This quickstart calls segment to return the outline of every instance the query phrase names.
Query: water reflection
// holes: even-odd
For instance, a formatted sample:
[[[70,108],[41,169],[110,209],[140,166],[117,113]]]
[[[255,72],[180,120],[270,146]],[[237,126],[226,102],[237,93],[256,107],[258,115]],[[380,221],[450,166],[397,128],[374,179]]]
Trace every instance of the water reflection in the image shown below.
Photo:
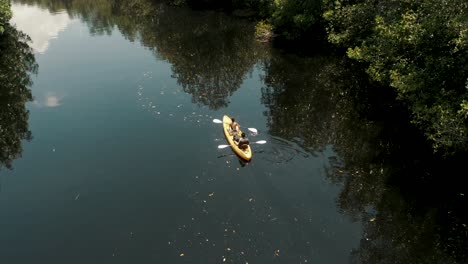
[[[0,134],[0,167],[12,168],[12,161],[21,156],[22,150],[22,141],[31,139],[32,135],[28,127],[28,121],[29,113],[26,107],[26,103],[32,100],[31,92],[28,87],[32,84],[30,73],[37,73],[37,65],[32,50],[27,44],[28,36],[20,32],[10,25],[6,25],[3,35],[0,35]]]
[[[277,53],[264,62],[264,80],[265,86],[262,90],[262,103],[267,106],[268,127],[271,134],[289,140],[312,151],[319,150],[330,144],[336,144],[343,140],[342,136],[360,119],[355,116],[352,101],[352,97],[348,94],[349,84],[346,78],[350,73],[341,60],[332,56],[321,56],[305,59],[290,55]]]
[[[255,41],[254,36],[254,28],[251,23],[235,22],[230,18],[222,14],[215,13],[211,14],[190,12],[190,16],[184,11],[169,9],[159,17],[159,25],[153,30],[157,35],[155,46],[162,58],[167,59],[172,65],[173,75],[186,93],[192,94],[192,101],[199,105],[205,105],[212,109],[217,109],[228,106],[228,99],[241,85],[244,79],[254,65],[261,57],[265,53]],[[174,24],[174,20],[179,22]]]
[[[14,15],[10,22],[13,25],[20,29],[25,33],[30,36],[31,40],[30,46],[34,49],[35,52],[44,53],[47,49],[51,40],[57,37],[57,35],[67,27],[72,21],[66,12],[59,12],[55,14],[52,14],[46,10],[39,9],[31,6],[18,4],[12,4],[12,10]]]
[[[287,139],[313,151],[331,145],[339,158],[332,160],[333,168],[328,173],[328,180],[343,187],[337,199],[337,204],[343,213],[356,221],[362,221],[364,230],[360,245],[352,254],[352,263],[458,263],[467,261],[468,235],[468,222],[466,190],[457,171],[463,171],[463,157],[446,158],[434,156],[430,148],[405,120],[406,115],[394,110],[385,103],[387,95],[382,87],[376,87],[374,95],[362,86],[369,85],[357,69],[336,58],[318,57],[305,60],[292,56],[273,56],[265,62],[265,84],[262,101],[268,108],[268,126],[273,135]]]
[[[382,262],[403,263],[466,263],[468,256],[466,250],[468,243],[467,230],[468,216],[466,208],[467,200],[464,196],[467,190],[457,172],[463,169],[463,157],[455,157],[448,160],[433,156],[430,147],[425,142],[421,142],[411,129],[398,127],[398,123],[387,120],[387,124],[375,138],[362,139],[362,135],[356,134],[354,138],[368,143],[365,151],[361,151],[362,146],[358,144],[348,144],[348,151],[342,155],[343,159],[330,175],[331,179],[345,186],[338,199],[338,204],[343,212],[363,221],[364,233],[359,249],[354,252],[353,258],[356,263],[378,263]],[[398,138],[394,136],[405,132],[405,138]]]
[[[48,92],[41,98],[40,99],[36,97],[33,102],[34,105],[38,107],[46,107],[53,108],[62,105],[62,101],[63,97],[56,94],[52,92]]]
[[[173,76],[185,92],[192,95],[192,102],[201,106],[207,106],[211,109],[217,109],[228,106],[228,98],[237,90],[257,62],[268,54],[268,50],[255,40],[254,35],[255,28],[253,23],[246,21],[239,21],[222,13],[212,12],[195,12],[187,9],[173,8],[163,3],[155,3],[148,0],[120,1],[105,0],[88,2],[78,1],[50,1],[52,5],[46,5],[42,1],[22,0],[18,2],[39,4],[54,11],[66,9],[72,17],[79,16],[89,27],[92,34],[110,34],[113,28],[117,27],[125,37],[131,41],[139,40],[141,44],[152,50],[157,58],[165,60],[172,64]]]

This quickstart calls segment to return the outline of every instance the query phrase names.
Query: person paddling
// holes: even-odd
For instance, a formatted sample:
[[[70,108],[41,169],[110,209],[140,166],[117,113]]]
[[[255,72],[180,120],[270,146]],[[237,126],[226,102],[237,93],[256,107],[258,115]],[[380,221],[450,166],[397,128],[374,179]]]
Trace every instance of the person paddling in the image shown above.
[[[249,141],[244,132],[242,132],[241,137],[235,137],[235,143],[239,148],[244,150],[247,149],[248,145],[249,145]]]
[[[231,122],[230,127],[231,131],[230,131],[233,136],[237,135],[238,132],[240,128],[239,124],[235,121],[235,118],[231,118]]]

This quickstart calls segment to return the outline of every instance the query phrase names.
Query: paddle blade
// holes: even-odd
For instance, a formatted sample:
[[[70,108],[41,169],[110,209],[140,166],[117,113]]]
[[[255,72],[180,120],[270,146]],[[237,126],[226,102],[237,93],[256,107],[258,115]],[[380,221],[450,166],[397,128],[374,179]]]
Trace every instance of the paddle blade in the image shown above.
[[[255,134],[259,133],[258,132],[256,128],[249,128],[247,129]]]
[[[216,123],[223,123],[221,120],[217,119],[213,119],[213,122]]]
[[[261,140],[254,143],[259,144],[264,144],[268,142],[265,140]]]
[[[223,149],[226,148],[231,146],[229,145],[218,145],[218,149]]]

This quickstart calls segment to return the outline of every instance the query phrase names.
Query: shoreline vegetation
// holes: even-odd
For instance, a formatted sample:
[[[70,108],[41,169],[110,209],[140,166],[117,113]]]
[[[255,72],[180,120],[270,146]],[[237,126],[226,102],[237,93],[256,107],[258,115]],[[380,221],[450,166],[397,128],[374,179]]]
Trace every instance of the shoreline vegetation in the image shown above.
[[[12,14],[11,8],[9,0],[0,0],[0,36],[2,35],[5,30],[5,26],[11,18]]]
[[[468,14],[468,2],[461,0],[440,1],[436,0],[422,1],[406,1],[378,2],[367,0],[350,1],[346,0],[300,0],[296,1],[278,0],[235,0],[225,1],[203,0],[177,0],[177,4],[199,9],[219,9],[238,17],[250,19],[256,21],[256,37],[259,42],[279,42],[288,46],[293,50],[322,48],[327,46],[364,67],[370,80],[383,87],[389,87],[396,92],[395,105],[402,106],[409,112],[411,123],[421,131],[432,146],[434,152],[446,156],[468,152],[468,69],[466,65],[468,58],[468,24],[465,19]]]
[[[365,70],[370,80],[382,87],[388,87],[395,92],[394,105],[408,112],[412,124],[418,128],[432,146],[433,152],[445,156],[468,152],[468,66],[468,25],[466,18],[468,11],[468,2],[461,0],[440,1],[436,0],[377,2],[369,0],[360,0],[351,2],[347,0],[300,0],[296,1],[278,0],[228,0],[224,1],[206,0],[169,0],[161,1],[153,0],[176,6],[187,6],[193,9],[212,10],[220,10],[237,17],[256,21],[255,31],[257,41],[265,43],[279,43],[295,51],[303,49],[313,52],[318,49],[330,49],[353,61]],[[10,0],[0,0],[0,35],[11,17]],[[135,0],[130,4],[115,0],[115,4],[131,7],[148,4],[148,0]]]

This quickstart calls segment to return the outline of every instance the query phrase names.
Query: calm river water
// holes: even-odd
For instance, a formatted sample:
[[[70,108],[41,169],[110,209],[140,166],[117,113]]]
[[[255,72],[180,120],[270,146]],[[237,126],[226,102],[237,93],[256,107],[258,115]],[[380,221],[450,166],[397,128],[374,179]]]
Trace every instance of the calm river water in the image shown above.
[[[370,157],[380,143],[374,141],[381,126],[360,120],[353,107],[353,96],[346,92],[352,75],[340,59],[324,56],[302,58],[284,53],[256,40],[252,22],[214,12],[198,12],[145,1],[14,1],[12,25],[30,36],[39,73],[32,75],[32,100],[25,104],[30,116],[25,122],[32,136],[31,140],[22,139],[22,150],[12,164],[12,170],[2,168],[0,176],[0,262],[9,264],[32,263],[341,263],[359,262],[374,263],[372,259],[412,258],[413,250],[424,240],[422,235],[414,245],[404,236],[414,230],[405,229],[416,221],[395,217],[407,214],[400,201],[378,176],[387,173],[387,167],[375,165]],[[230,148],[218,149],[218,145],[226,144],[220,124],[213,123],[213,119],[222,119],[224,113],[236,117],[242,127],[255,127],[260,133],[248,135],[251,141],[266,140],[267,144],[252,144],[253,158],[250,163],[241,162]],[[421,247],[421,254],[433,250],[431,245]],[[366,173],[357,168],[367,167]]]

